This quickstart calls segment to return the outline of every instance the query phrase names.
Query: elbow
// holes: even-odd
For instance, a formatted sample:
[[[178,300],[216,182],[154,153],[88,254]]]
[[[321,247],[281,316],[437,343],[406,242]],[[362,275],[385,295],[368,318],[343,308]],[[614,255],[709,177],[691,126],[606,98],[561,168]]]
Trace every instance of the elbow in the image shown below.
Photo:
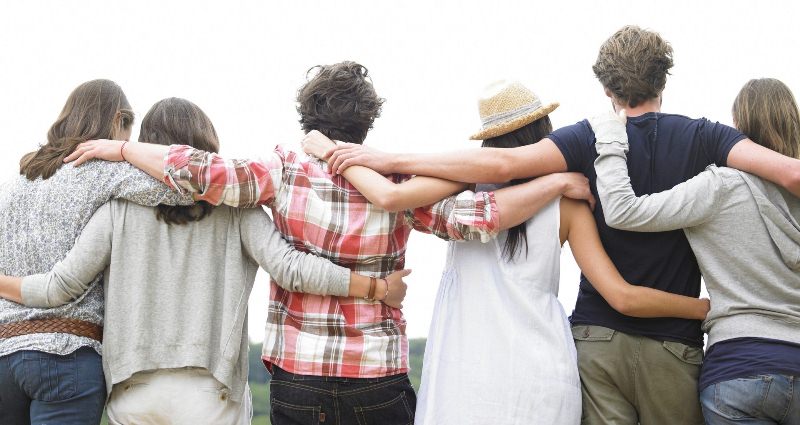
[[[635,298],[631,290],[633,288],[628,288],[610,297],[607,301],[612,308],[621,314],[628,316],[636,317],[636,303]]]
[[[398,190],[394,186],[391,189],[384,192],[379,195],[373,204],[388,212],[397,212],[402,210],[405,208],[402,204],[402,198]]]
[[[797,166],[791,168],[788,172],[784,173],[784,181],[782,185],[783,187],[796,196],[800,196],[800,161]]]

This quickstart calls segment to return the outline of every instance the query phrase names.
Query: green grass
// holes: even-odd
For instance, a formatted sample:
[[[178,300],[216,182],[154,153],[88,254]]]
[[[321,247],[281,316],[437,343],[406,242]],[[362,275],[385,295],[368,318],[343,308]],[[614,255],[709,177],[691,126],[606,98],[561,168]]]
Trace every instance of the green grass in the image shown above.
[[[268,379],[269,377],[260,361],[261,344],[251,344],[250,351],[250,366],[251,372],[249,377],[253,406],[253,416],[252,425],[270,425],[269,414],[269,388]],[[411,339],[409,342],[409,364],[411,369],[409,376],[411,382],[416,391],[419,391],[423,361],[423,357],[426,339]],[[101,425],[108,425],[107,419],[104,415]]]

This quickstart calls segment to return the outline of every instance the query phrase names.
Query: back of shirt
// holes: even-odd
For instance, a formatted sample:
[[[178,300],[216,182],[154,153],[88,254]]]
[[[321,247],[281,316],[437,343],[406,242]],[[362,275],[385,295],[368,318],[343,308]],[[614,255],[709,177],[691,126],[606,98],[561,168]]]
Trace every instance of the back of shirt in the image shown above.
[[[698,174],[711,164],[725,166],[731,147],[747,137],[733,128],[703,119],[691,119],[678,115],[658,113],[647,113],[627,120],[627,131],[630,147],[628,158],[629,175],[636,196],[655,193],[666,190]],[[602,243],[611,259],[625,279],[632,284],[646,286],[673,293],[696,297],[700,294],[700,272],[695,258],[682,230],[654,233],[639,233],[612,229],[605,222],[602,206],[598,203],[594,213]],[[582,274],[576,308],[571,317],[572,324],[597,325],[632,334],[702,346],[703,337],[698,320],[667,318],[644,319],[625,316],[613,310]],[[597,156],[594,145],[595,137],[587,120],[556,130],[548,136],[557,146],[565,158],[569,171],[584,173],[590,180],[592,191],[597,198],[596,177],[594,161]]]

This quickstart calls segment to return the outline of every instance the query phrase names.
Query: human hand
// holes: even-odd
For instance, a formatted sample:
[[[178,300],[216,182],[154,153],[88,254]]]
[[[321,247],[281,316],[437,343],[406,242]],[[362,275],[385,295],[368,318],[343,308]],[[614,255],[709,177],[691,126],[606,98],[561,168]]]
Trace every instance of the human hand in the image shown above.
[[[358,144],[340,142],[330,154],[327,160],[333,174],[340,174],[351,166],[358,165],[367,167],[381,174],[387,174],[391,173],[390,167],[392,155],[387,153],[368,148]]]
[[[402,303],[406,295],[407,285],[403,280],[403,278],[411,273],[410,269],[403,270],[397,271],[389,275],[384,279],[380,279],[387,284],[386,288],[377,288],[383,298],[380,300],[385,304],[390,307],[402,309]],[[385,292],[380,292],[382,290]]]
[[[313,130],[306,134],[301,142],[303,150],[305,153],[316,157],[322,160],[326,160],[334,150],[336,147],[336,143],[320,132],[316,130]]]
[[[592,193],[590,188],[589,179],[584,174],[577,172],[566,172],[564,173],[558,173],[557,176],[561,179],[562,185],[562,196],[573,199],[580,200],[584,200],[588,202],[591,209],[594,210],[596,202],[596,200]]]
[[[122,150],[124,144],[129,142],[124,141],[101,139],[96,140],[92,140],[79,144],[75,150],[71,154],[64,158],[65,163],[74,161],[74,166],[78,166],[89,160],[94,158],[109,161],[124,161]]]
[[[597,115],[589,119],[589,122],[595,135],[597,144],[616,142],[622,144],[627,152],[628,139],[625,126],[626,122],[626,111],[622,109],[617,113],[610,111],[604,114]]]

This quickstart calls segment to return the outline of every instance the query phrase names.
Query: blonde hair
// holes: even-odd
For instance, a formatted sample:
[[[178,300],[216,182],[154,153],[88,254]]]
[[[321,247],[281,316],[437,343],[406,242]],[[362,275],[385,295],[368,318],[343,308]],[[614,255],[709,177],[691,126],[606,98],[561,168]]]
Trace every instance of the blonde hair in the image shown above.
[[[733,119],[737,128],[755,142],[784,155],[794,158],[800,158],[800,115],[796,101],[790,89],[779,80],[771,78],[751,79],[742,87],[733,104],[732,111]]]

